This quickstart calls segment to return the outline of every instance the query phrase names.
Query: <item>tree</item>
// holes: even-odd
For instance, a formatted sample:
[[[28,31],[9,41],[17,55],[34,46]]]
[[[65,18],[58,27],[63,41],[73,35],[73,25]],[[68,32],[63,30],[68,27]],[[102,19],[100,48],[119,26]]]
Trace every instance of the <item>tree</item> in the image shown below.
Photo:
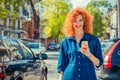
[[[19,12],[20,8],[24,6],[24,4],[22,4],[26,1],[24,0],[20,1],[22,0],[0,0],[0,19],[1,19],[3,23],[2,26],[2,30],[5,36],[8,32],[7,33],[8,28],[7,30],[6,27],[10,27],[11,29],[15,29],[15,22],[19,17]],[[7,26],[6,24],[7,20],[8,21],[9,21]],[[18,36],[19,38],[19,33]]]
[[[1,8],[0,14],[0,18],[7,18],[9,16],[13,17],[11,18],[16,18],[18,16],[20,7],[23,6],[23,2],[25,1],[13,0],[0,0],[0,10]]]
[[[93,34],[99,37],[105,32],[105,28],[110,26],[109,24],[110,20],[109,22],[109,17],[104,15],[104,13],[99,9],[102,8],[107,8],[108,9],[108,13],[112,10],[111,6],[112,7],[107,0],[102,0],[94,1],[92,0],[91,3],[90,1],[86,7],[87,10],[91,12],[90,13],[94,16],[93,29]]]
[[[33,33],[34,31],[33,36],[34,39],[38,39],[39,37],[39,31],[40,23],[40,19],[39,15],[36,14],[36,11],[34,7],[34,3],[39,2],[41,1],[39,0],[0,0],[0,7],[1,11],[0,12],[0,19],[1,17],[4,21],[2,22],[5,22],[3,25],[4,27],[6,23],[6,19],[6,18],[10,17],[10,18],[14,24],[15,21],[15,19],[17,19],[19,15],[19,12],[20,8],[25,7],[24,3],[30,3],[31,4],[31,8],[33,13],[33,18],[34,26]],[[12,25],[14,26],[16,25]],[[29,37],[31,37],[30,35]]]
[[[33,34],[33,39],[39,39],[40,35],[39,29],[40,25],[40,18],[38,14],[37,14],[32,0],[29,0],[30,2],[33,14],[33,18],[34,26],[34,32],[33,30],[34,34],[33,32],[34,36]],[[41,1],[42,0],[40,0],[40,1]]]
[[[0,10],[1,8],[0,14],[0,18],[2,18],[4,23],[3,22],[3,26],[7,26],[5,25],[6,23],[6,18],[10,18],[11,20],[12,23],[13,21],[13,27],[14,25],[15,19],[18,18],[19,12],[20,7],[22,7],[24,2],[25,1],[15,0],[0,0]]]
[[[45,19],[44,17],[45,20],[42,26],[46,27],[44,29],[44,30],[47,37],[48,38],[52,38],[50,37],[55,38],[58,40],[58,38],[60,38],[61,36],[61,38],[65,36],[62,34],[62,30],[61,32],[64,22],[65,18],[68,12],[71,8],[71,7],[70,3],[66,2],[62,0],[55,0],[57,1],[53,0],[43,0],[41,3],[43,7],[45,12],[44,13]]]

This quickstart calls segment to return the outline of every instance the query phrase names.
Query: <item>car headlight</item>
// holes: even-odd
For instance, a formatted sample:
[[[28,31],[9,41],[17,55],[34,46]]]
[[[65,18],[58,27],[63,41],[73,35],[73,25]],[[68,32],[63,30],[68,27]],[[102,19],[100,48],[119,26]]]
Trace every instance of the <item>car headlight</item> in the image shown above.
[[[18,76],[20,73],[19,71],[15,71],[14,73],[14,77]]]
[[[32,71],[34,69],[31,67],[27,67],[27,71]]]

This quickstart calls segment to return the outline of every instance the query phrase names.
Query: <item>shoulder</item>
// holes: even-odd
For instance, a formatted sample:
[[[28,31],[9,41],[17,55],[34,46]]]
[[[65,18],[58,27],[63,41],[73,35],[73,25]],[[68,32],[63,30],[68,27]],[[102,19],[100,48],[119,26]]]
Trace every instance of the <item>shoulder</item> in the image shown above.
[[[64,43],[69,40],[70,37],[66,36],[68,37],[63,38],[61,42],[62,43]]]
[[[85,33],[85,37],[91,40],[95,40],[93,41],[98,40],[100,39],[96,36],[92,34]]]
[[[61,44],[69,44],[70,41],[75,39],[73,38],[75,37],[66,36],[63,40],[62,38]]]

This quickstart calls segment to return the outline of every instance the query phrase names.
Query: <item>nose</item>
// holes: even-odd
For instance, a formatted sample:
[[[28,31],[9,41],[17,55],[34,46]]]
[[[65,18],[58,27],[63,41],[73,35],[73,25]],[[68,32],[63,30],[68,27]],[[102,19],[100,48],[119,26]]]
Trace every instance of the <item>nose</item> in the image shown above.
[[[77,20],[76,25],[80,25],[81,23],[82,22],[78,21]]]

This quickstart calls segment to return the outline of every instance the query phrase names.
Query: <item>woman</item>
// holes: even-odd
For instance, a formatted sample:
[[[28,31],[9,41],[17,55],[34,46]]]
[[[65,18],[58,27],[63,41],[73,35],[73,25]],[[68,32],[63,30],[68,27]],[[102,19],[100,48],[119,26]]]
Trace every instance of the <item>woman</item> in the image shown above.
[[[92,35],[92,28],[93,16],[87,11],[81,8],[76,8],[68,13],[63,29],[64,34],[68,36],[64,38],[61,43],[60,52],[58,62],[58,73],[60,73],[59,80],[97,80],[95,72],[95,67],[99,67],[103,64],[103,60],[102,56],[101,47],[98,37]],[[83,41],[85,41],[89,44],[86,44],[85,48],[81,45]]]

